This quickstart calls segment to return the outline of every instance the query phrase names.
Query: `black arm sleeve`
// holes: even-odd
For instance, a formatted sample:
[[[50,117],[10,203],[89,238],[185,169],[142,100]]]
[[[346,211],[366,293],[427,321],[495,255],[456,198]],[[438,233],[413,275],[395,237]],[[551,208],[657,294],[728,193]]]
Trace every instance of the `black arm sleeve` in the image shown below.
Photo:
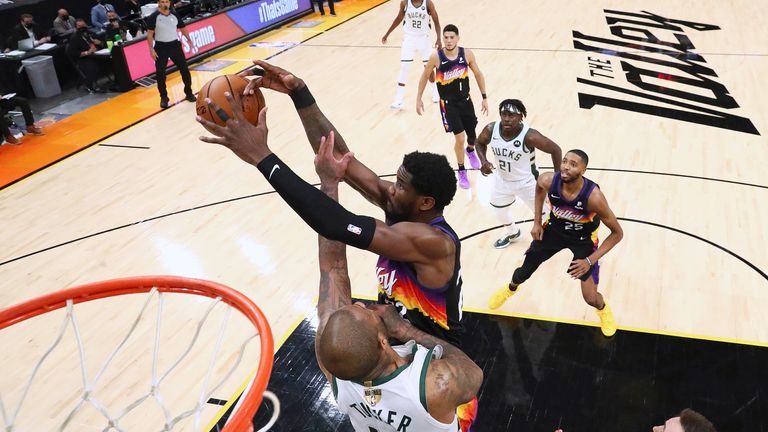
[[[372,217],[355,215],[347,210],[338,203],[302,179],[274,154],[270,154],[256,166],[278,193],[295,212],[314,230],[319,234],[329,239],[337,241],[362,249],[367,249],[372,241],[376,226],[376,222]]]

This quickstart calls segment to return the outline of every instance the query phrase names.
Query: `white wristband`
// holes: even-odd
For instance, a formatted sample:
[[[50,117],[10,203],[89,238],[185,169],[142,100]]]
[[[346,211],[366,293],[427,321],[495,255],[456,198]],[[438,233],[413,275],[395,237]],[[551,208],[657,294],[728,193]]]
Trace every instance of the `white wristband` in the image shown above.
[[[588,263],[591,268],[593,265],[590,259],[588,258],[590,257],[586,257],[585,259]]]

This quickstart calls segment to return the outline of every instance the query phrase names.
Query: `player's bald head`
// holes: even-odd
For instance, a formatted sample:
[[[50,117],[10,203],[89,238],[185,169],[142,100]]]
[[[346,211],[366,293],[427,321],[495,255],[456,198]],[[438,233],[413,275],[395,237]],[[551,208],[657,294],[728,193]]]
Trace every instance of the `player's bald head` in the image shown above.
[[[372,372],[381,358],[383,348],[379,341],[381,332],[378,318],[371,316],[372,312],[358,306],[350,305],[335,311],[329,318],[318,343],[318,358],[325,368],[334,376],[343,380],[361,380]]]

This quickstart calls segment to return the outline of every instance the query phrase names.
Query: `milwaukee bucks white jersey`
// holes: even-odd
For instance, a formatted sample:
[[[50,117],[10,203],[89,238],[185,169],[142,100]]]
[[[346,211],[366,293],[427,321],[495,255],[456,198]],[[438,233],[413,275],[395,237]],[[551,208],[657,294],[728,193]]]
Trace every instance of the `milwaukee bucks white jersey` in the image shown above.
[[[517,136],[508,141],[501,136],[500,127],[500,122],[494,122],[492,137],[489,145],[496,160],[496,172],[502,180],[512,182],[529,181],[534,178],[535,162],[535,149],[529,149],[524,142],[525,137],[530,128],[527,124],[523,123],[523,128]]]
[[[404,24],[404,32],[405,36],[427,36],[430,30],[430,17],[427,10],[427,0],[422,0],[421,6],[417,7],[412,5],[413,0],[406,0],[405,16],[403,26]]]
[[[368,386],[357,382],[332,379],[332,388],[340,411],[348,415],[355,431],[360,432],[427,432],[460,431],[456,416],[449,425],[437,421],[428,412],[426,406],[426,371],[431,360],[439,357],[438,349],[428,349],[412,341],[399,347],[392,347],[403,357],[413,355],[413,360],[408,364],[402,366],[389,375],[370,382]]]

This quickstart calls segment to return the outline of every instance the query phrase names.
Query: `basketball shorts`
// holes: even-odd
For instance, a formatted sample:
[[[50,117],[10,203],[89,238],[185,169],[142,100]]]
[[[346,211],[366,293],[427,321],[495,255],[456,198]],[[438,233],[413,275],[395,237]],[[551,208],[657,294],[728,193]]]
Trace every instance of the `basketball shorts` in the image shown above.
[[[401,49],[400,58],[400,62],[409,62],[414,60],[414,53],[418,53],[421,59],[425,64],[428,61],[430,56],[435,49],[432,45],[429,35],[419,36],[415,36],[405,35]]]
[[[573,259],[584,259],[593,253],[598,247],[597,230],[590,235],[586,235],[585,240],[571,239],[556,232],[547,226],[544,230],[542,240],[533,240],[529,248],[526,252],[526,257],[523,265],[534,269],[560,251],[567,248],[573,253]],[[596,262],[579,280],[587,281],[591,276],[596,285],[599,282],[599,263]]]
[[[466,100],[440,100],[440,105],[442,120],[446,132],[458,135],[466,131],[470,131],[474,132],[477,124],[477,119],[471,98],[468,97]]]
[[[536,180],[532,175],[527,178],[516,181],[504,180],[500,174],[494,173],[494,185],[491,193],[490,204],[494,207],[500,208],[509,206],[519,199],[533,212],[535,208],[535,200]],[[543,210],[546,211],[546,202]]]

